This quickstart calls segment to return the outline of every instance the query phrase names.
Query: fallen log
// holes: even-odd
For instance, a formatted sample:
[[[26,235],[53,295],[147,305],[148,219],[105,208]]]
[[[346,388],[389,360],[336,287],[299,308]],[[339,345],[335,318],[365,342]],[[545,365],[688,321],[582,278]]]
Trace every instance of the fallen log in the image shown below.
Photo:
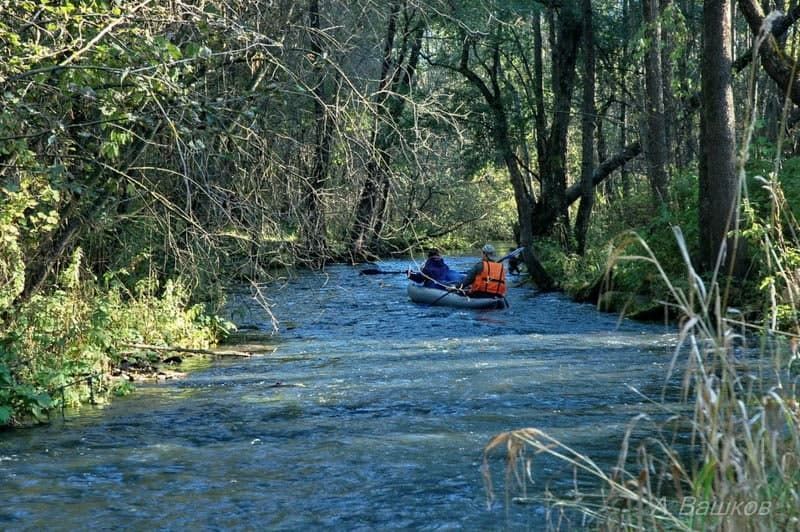
[[[162,346],[146,344],[123,344],[123,347],[143,351],[147,350],[159,352],[175,352],[206,355],[217,356],[227,356],[250,357],[254,355],[250,352],[231,350],[217,350],[209,349],[187,348],[172,346]]]
[[[186,377],[187,373],[183,372],[169,371],[160,370],[162,371],[141,372],[135,371],[121,371],[119,370],[111,373],[111,378],[117,380],[122,380],[130,382],[145,382],[166,380],[181,379]]]

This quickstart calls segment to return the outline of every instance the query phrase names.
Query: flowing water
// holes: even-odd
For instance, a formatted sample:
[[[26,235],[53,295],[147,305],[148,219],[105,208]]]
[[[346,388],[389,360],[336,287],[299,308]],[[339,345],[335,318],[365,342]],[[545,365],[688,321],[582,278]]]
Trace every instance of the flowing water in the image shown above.
[[[503,455],[489,455],[498,497],[489,509],[480,471],[483,447],[498,432],[523,427],[541,428],[606,465],[614,464],[626,426],[637,412],[653,409],[633,388],[655,397],[660,393],[671,358],[672,329],[632,322],[554,294],[539,294],[527,288],[510,288],[508,310],[470,311],[416,305],[406,300],[404,275],[359,276],[356,269],[336,265],[323,274],[305,274],[264,288],[280,325],[275,354],[246,359],[221,359],[179,381],[139,386],[136,393],[102,408],[87,408],[40,428],[0,433],[0,530],[72,530],[88,528],[147,530],[247,530],[518,529],[541,530],[548,516],[542,504],[504,504]],[[553,459],[541,457],[534,462],[535,483],[526,492],[534,497],[546,488],[570,489],[572,471]],[[241,323],[269,331],[269,315],[251,299],[232,307],[231,316]],[[387,261],[380,266],[388,270],[405,270],[407,262]],[[466,268],[473,259],[455,258],[455,267]]]

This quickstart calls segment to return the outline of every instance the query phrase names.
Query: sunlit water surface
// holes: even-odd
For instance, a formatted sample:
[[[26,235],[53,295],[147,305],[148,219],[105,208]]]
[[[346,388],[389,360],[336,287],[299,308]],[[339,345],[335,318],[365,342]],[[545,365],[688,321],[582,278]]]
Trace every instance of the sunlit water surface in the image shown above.
[[[469,311],[415,305],[406,299],[404,275],[359,276],[354,268],[334,265],[323,274],[304,274],[264,289],[281,324],[275,354],[251,359],[222,359],[180,381],[140,386],[135,394],[103,408],[86,408],[42,428],[0,433],[0,529],[19,530],[106,528],[176,530],[205,529],[340,529],[344,530],[417,529],[542,529],[548,511],[541,503],[505,505],[502,454],[490,455],[497,498],[489,509],[480,471],[483,447],[497,432],[524,427],[540,428],[605,464],[614,464],[625,428],[636,413],[653,409],[634,389],[654,397],[660,394],[671,358],[674,339],[669,328],[623,320],[555,294],[540,295],[526,288],[511,288],[509,310]],[[535,481],[526,494],[535,496],[546,488],[569,489],[571,470],[553,459],[539,457],[534,464]],[[234,304],[230,315],[242,325],[269,330],[269,318],[257,303],[242,297],[243,306]],[[380,265],[387,270],[406,269],[408,262],[390,261]],[[473,258],[456,258],[453,265],[465,269]]]

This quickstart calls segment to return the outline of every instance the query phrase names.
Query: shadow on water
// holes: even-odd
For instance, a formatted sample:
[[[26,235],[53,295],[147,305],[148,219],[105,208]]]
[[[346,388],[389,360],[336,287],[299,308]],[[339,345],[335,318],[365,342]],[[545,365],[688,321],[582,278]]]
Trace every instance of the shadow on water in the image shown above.
[[[607,465],[614,464],[625,428],[634,414],[659,411],[631,389],[659,396],[675,339],[665,328],[629,322],[553,294],[539,295],[522,288],[511,288],[509,310],[469,311],[415,305],[406,299],[404,275],[359,276],[356,269],[336,265],[323,274],[305,274],[267,288],[272,311],[281,321],[276,353],[262,358],[221,361],[178,382],[142,386],[135,395],[40,429],[3,434],[0,438],[1,527],[17,529],[72,529],[92,523],[106,527],[173,529],[342,528],[349,530],[395,528],[541,529],[547,516],[541,504],[504,506],[501,483],[498,503],[488,510],[480,474],[483,446],[499,431],[531,426],[542,429]],[[544,457],[536,462],[536,483],[528,489],[529,496],[548,484],[569,490],[572,473],[561,464]],[[269,317],[251,298],[242,296],[230,307],[233,319],[254,329],[269,330]],[[503,456],[492,457],[492,470],[502,479]],[[383,269],[404,269],[408,264],[387,261]],[[462,258],[454,265],[465,269],[471,259]]]

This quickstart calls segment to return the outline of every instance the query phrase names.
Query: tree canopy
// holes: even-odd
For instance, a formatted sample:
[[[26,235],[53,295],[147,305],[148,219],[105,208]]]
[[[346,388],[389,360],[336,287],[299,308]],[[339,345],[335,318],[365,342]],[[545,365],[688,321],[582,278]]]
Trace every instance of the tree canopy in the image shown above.
[[[539,263],[535,251],[541,239],[553,239],[565,252],[584,251],[595,196],[623,205],[645,183],[653,191],[655,209],[671,209],[674,176],[702,171],[699,103],[707,107],[713,85],[699,85],[715,72],[735,74],[747,65],[755,43],[759,62],[729,82],[738,116],[757,108],[764,111],[757,133],[775,144],[782,108],[753,97],[753,82],[775,99],[786,93],[791,118],[795,87],[789,52],[798,8],[766,15],[759,3],[741,0],[733,29],[731,61],[714,63],[716,50],[697,46],[704,7],[694,2],[610,0],[583,5],[580,1],[536,2],[397,0],[386,2],[325,0],[257,2],[39,1],[3,2],[0,39],[7,53],[0,67],[0,158],[4,195],[3,300],[10,305],[46,288],[74,250],[81,247],[93,274],[153,268],[189,276],[204,286],[221,277],[241,279],[267,274],[271,268],[303,265],[318,269],[333,260],[359,261],[394,252],[404,253],[436,240],[469,243],[492,239],[514,239],[527,246],[526,260],[541,289],[560,284]],[[701,231],[703,257],[714,256],[724,236]],[[698,186],[701,201],[716,201],[713,190]],[[743,134],[746,122],[735,122],[733,134]],[[710,186],[737,187],[731,179]],[[643,222],[630,216],[631,228]]]

